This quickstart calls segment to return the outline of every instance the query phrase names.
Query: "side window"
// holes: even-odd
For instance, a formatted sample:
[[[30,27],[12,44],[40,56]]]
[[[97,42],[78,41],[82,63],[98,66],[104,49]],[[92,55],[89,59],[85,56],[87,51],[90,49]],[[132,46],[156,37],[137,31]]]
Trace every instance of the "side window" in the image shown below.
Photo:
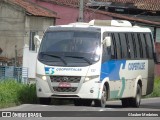
[[[143,58],[143,48],[142,44],[141,37],[139,33],[137,33],[139,45],[140,57],[141,58]]]
[[[120,34],[120,39],[122,52],[122,58],[128,58],[128,49],[127,51],[128,48],[126,38],[124,33],[120,33],[119,36]]]
[[[144,35],[143,33],[140,33],[140,39],[142,44],[143,54],[143,58],[147,58],[147,48],[145,40]]]
[[[134,50],[133,46],[134,48],[133,43],[133,41],[131,33],[126,33],[126,37],[129,43],[128,46],[129,44],[129,49],[130,57],[131,59],[135,58]]]
[[[34,42],[34,36],[38,33],[35,31],[31,31],[30,33],[29,46],[29,50],[31,51],[35,51],[36,50]]]
[[[147,44],[146,33],[143,33],[143,34],[145,45],[146,50],[145,48],[146,51],[146,57],[149,58],[149,48]]]
[[[137,33],[134,33],[132,34],[135,46],[136,56],[137,59],[141,58],[140,57],[140,47],[138,38]]]
[[[146,40],[147,47],[148,53],[148,58],[153,58],[153,42],[152,37],[150,33],[145,33],[144,36]]]
[[[117,58],[117,59],[121,59],[121,47],[120,43],[119,34],[118,33],[114,33],[116,45]]]
[[[112,59],[116,59],[117,57],[116,44],[114,33],[112,33],[108,35],[111,35],[111,40],[112,38],[111,45],[111,57]]]

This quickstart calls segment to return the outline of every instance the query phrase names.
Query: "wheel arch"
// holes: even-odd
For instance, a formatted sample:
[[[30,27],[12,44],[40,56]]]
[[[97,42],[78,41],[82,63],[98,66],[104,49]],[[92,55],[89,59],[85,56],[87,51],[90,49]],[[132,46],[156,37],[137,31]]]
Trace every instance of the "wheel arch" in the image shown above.
[[[110,95],[110,87],[108,82],[107,80],[104,84],[106,88],[107,92],[107,99],[109,99]]]
[[[110,88],[109,79],[107,78],[103,80],[100,86],[100,91],[101,91],[99,96],[101,96],[102,89],[105,84],[107,92],[108,95],[107,96],[109,100],[110,96]]]
[[[139,84],[142,90],[143,85],[142,82],[142,76],[138,76],[135,81],[134,88],[134,98],[136,96],[137,86]]]
[[[141,85],[140,86],[142,90],[142,80],[140,78],[137,83],[137,84]]]

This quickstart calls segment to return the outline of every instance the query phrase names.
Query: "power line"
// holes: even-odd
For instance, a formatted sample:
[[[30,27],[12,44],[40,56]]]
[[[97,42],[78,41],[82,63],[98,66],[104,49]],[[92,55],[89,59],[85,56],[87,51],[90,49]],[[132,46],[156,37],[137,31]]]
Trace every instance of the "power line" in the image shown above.
[[[43,32],[47,29],[43,30],[38,29],[34,29],[32,30],[0,30],[0,31],[5,32],[14,32],[12,31],[17,32],[30,32],[34,31]]]

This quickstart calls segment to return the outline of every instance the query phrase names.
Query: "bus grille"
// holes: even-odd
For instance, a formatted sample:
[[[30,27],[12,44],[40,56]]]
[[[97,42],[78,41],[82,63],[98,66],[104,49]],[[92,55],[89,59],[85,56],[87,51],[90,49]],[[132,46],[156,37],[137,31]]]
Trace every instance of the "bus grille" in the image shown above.
[[[50,76],[51,82],[64,82],[75,83],[79,83],[81,78],[80,76]]]
[[[53,90],[56,92],[75,92],[77,89],[77,87],[53,87]]]

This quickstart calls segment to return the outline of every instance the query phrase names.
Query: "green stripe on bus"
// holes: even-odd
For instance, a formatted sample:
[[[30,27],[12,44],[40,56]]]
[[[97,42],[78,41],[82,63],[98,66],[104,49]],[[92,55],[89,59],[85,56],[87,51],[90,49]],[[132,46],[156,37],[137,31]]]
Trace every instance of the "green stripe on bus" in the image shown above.
[[[125,86],[126,82],[124,77],[122,77],[122,87],[120,91],[120,94],[118,96],[119,90],[110,91],[110,98],[121,98],[124,92],[125,88]]]
[[[121,98],[124,92],[125,88],[125,86],[126,82],[124,77],[122,77],[122,86],[119,96],[119,98]]]
[[[117,98],[118,96],[119,90],[113,90],[115,91],[110,91],[110,98]]]

